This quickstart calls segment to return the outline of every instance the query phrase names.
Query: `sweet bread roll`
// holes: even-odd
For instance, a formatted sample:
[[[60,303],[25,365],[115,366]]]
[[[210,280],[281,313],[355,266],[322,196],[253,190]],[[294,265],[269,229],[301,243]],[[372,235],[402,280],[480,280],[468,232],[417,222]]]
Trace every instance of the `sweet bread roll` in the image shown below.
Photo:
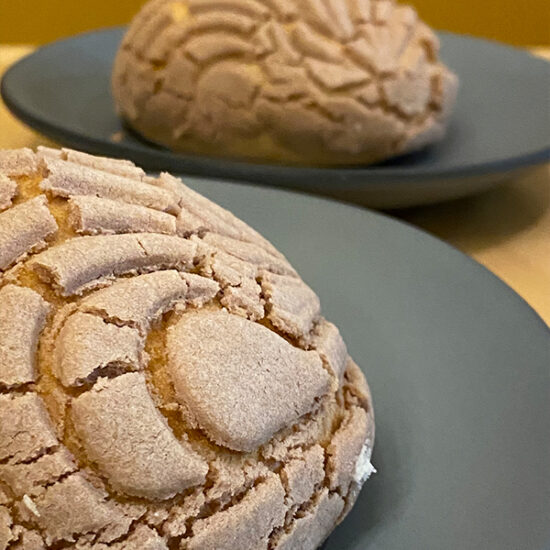
[[[442,137],[455,100],[458,79],[439,61],[439,41],[430,28],[420,21],[412,8],[384,0],[150,0],[135,17],[117,55],[113,73],[113,91],[117,109],[129,126],[146,138],[176,151],[267,162],[319,165],[371,163],[426,146]]]
[[[349,356],[337,328],[322,317],[318,298],[277,249],[250,227],[166,173],[154,179],[129,162],[93,157],[76,151],[39,148],[37,153],[28,150],[0,151],[0,393],[0,550],[77,548],[83,550],[191,550],[316,549],[350,510],[364,481],[373,470],[370,459],[374,438],[374,421],[370,393],[363,374]]]

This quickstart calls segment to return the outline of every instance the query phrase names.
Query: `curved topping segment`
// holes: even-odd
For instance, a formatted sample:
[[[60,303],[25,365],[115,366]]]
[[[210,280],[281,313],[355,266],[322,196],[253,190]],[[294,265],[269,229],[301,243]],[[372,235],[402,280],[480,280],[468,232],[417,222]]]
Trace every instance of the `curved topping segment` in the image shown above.
[[[194,93],[194,87],[196,83],[199,69],[181,50],[175,49],[170,52],[171,55],[166,65],[164,73],[164,84],[163,88],[168,92],[190,100]],[[169,177],[179,182],[178,187],[181,183],[180,180],[163,172],[160,177],[161,181],[165,177]],[[163,45],[163,49],[167,45],[167,41],[162,40],[162,36],[159,40]],[[187,34],[187,29],[182,32]]]
[[[107,279],[123,274],[142,270],[151,271],[168,268],[188,269],[193,265],[196,244],[174,236],[142,233],[137,234],[80,237],[71,239],[40,254],[31,261],[31,268],[44,280],[51,283],[60,290],[63,296],[79,294],[88,289],[99,286]]]
[[[291,34],[293,44],[302,54],[328,62],[343,62],[344,58],[340,51],[336,49],[323,37],[314,31],[307,25],[304,22],[300,21],[295,24]]]
[[[254,320],[263,318],[265,314],[264,307],[264,301],[261,295],[262,289],[256,280],[258,272],[258,267],[205,244],[200,240],[198,248],[199,264],[201,273],[218,281],[223,290],[220,302],[230,312]]]
[[[364,451],[365,445],[373,441],[372,426],[367,413],[363,408],[355,407],[347,412],[341,426],[334,436],[327,450],[330,487],[332,491],[336,490],[343,494],[347,493],[352,482],[357,483],[357,472],[358,464]]]
[[[456,76],[444,72],[440,67],[441,73],[436,73],[433,77],[435,82],[436,94],[434,101],[437,107],[439,119],[432,115],[429,117],[420,125],[409,130],[403,141],[403,145],[404,151],[410,151],[423,147],[437,139],[441,139],[445,132],[445,128],[444,121],[449,118],[453,107],[456,101],[458,86],[458,80]]]
[[[63,150],[44,146],[37,146],[37,156],[43,160],[50,159],[55,159],[60,160],[64,158]]]
[[[109,287],[98,291],[83,300],[81,308],[86,311],[98,313],[105,317],[112,322],[135,326],[144,332],[151,322],[177,302],[185,298],[188,291],[188,284],[179,272],[172,270],[156,272],[118,281]]]
[[[261,275],[261,283],[263,294],[267,301],[268,318],[275,326],[287,334],[297,337],[309,334],[315,321],[319,318],[321,311],[319,297],[300,279],[287,277],[263,271]]]
[[[417,42],[409,42],[415,31],[399,16],[395,21],[391,21],[389,25],[384,25],[368,23],[363,26],[362,36],[346,45],[348,52],[359,64],[380,74],[387,76],[394,74],[400,66],[406,67],[406,60],[400,60],[405,48],[422,49]],[[432,41],[428,38],[427,42]]]
[[[49,545],[57,541],[65,541],[74,542],[76,536],[92,533],[97,534],[97,542],[108,542],[116,539],[127,533],[133,518],[124,514],[116,504],[106,500],[107,495],[89,483],[81,473],[75,473],[55,484],[44,489],[36,496],[24,498],[20,508],[22,516],[30,523],[38,525],[45,536],[46,543]]]
[[[302,6],[302,13],[306,21],[310,21],[313,27],[317,27],[323,32],[327,33],[330,38],[335,37],[343,41],[350,39],[353,35],[355,30],[351,17],[349,6],[346,1],[338,0],[306,0],[300,3]]]
[[[262,289],[256,281],[257,271],[255,266],[230,255],[199,243],[199,254],[201,258],[201,272],[212,277],[219,282],[224,291],[220,302],[229,312],[249,318],[253,320],[264,318],[264,302],[261,296]]]
[[[256,0],[188,0],[188,4],[192,13],[229,8],[239,13],[240,13],[261,18],[269,15],[269,10],[260,2]]]
[[[226,12],[227,13],[213,12],[208,13],[197,14],[190,25],[188,32],[197,34],[201,32],[222,31],[233,33],[246,35],[253,31],[256,27],[257,23],[253,18],[245,16],[241,14]]]
[[[35,355],[39,336],[44,327],[47,316],[50,310],[50,305],[37,293],[27,288],[18,287],[13,285],[8,285],[0,289],[0,386],[18,386],[35,381]]]
[[[373,422],[372,397],[364,375],[358,365],[349,357],[348,358],[346,363],[345,378],[346,387],[349,393],[358,405],[365,409]],[[370,437],[374,437],[374,433],[372,433]]]
[[[203,64],[209,63],[218,58],[224,58],[236,55],[252,54],[252,49],[248,41],[232,35],[219,32],[215,34],[201,35],[189,41],[186,46],[186,52],[195,62]]]
[[[338,380],[341,380],[346,368],[348,357],[347,349],[338,329],[335,325],[323,319],[315,328],[313,336],[310,344],[311,348],[317,351],[327,366]]]
[[[42,146],[38,146],[37,151],[39,157],[46,161],[47,159],[54,160],[65,160],[73,163],[103,171],[112,174],[136,179],[140,180],[146,177],[145,172],[130,161],[121,159],[116,159],[91,155],[83,152],[65,148],[59,149]]]
[[[382,86],[385,97],[389,104],[400,110],[403,115],[407,117],[412,117],[421,114],[432,99],[432,82],[428,71],[425,66],[421,65],[419,69],[414,70],[400,70],[396,75],[385,80]]]
[[[166,173],[162,173],[157,183],[179,197],[179,204],[182,210],[178,218],[178,225],[185,233],[191,230],[196,231],[203,229],[242,241],[253,243],[266,250],[271,254],[281,258],[282,254],[268,241],[256,231],[229,211],[189,188],[179,179]],[[189,221],[194,222],[189,226]]]
[[[114,82],[118,85],[128,85],[129,92],[128,93],[128,104],[129,110],[128,115],[133,121],[140,116],[147,101],[154,92],[154,82],[149,78],[152,71],[151,66],[134,55],[130,55],[129,51],[122,49],[115,60],[115,66],[118,72]]]
[[[176,220],[176,228],[177,234],[183,237],[188,237],[194,234],[199,234],[207,231],[206,224],[199,217],[184,209],[183,208]]]
[[[306,66],[312,78],[322,86],[331,90],[340,90],[352,86],[356,86],[362,83],[366,83],[370,80],[370,76],[362,70],[353,65],[349,64],[343,66],[329,62],[322,61],[314,59],[311,59],[306,62]]]
[[[200,240],[198,243],[198,254],[200,257],[200,270],[208,276],[215,278],[222,286],[241,286],[245,280],[249,280],[255,283],[258,271],[257,267],[251,264],[219,250],[213,247],[205,245]]]
[[[252,451],[268,441],[277,431],[291,424],[314,408],[317,400],[330,389],[330,379],[316,353],[297,349],[266,327],[220,310],[214,311],[186,312],[167,333],[168,368],[173,380],[177,397],[188,409],[202,429],[217,443],[238,451]]]
[[[371,21],[373,13],[373,0],[349,0],[350,12],[352,19],[356,24],[365,23]]]
[[[195,307],[200,307],[214,298],[220,290],[219,284],[215,281],[199,275],[188,273],[182,273],[180,275],[182,279],[186,281],[188,288],[186,299],[187,303]]]
[[[309,500],[313,495],[317,486],[321,484],[325,477],[324,462],[324,453],[323,448],[319,445],[315,445],[304,452],[303,456],[295,460],[290,461],[283,469],[281,473],[287,492],[287,501],[291,506],[300,505]]]
[[[28,394],[12,396],[8,395],[0,395],[0,461],[8,461],[14,464],[35,459],[48,450],[58,446],[58,441],[43,402],[37,394],[29,393]]]
[[[13,199],[17,193],[18,188],[16,183],[0,171],[0,211],[4,210],[10,207]]]
[[[374,18],[375,22],[380,24],[388,21],[389,20],[394,8],[394,4],[393,0],[380,0],[374,3]]]
[[[151,12],[151,17],[143,21],[143,23],[137,31],[134,37],[133,42],[136,50],[142,59],[146,57],[149,49],[173,20],[171,10],[162,8],[170,6],[169,2],[162,2]]]
[[[52,454],[47,454],[28,464],[25,463],[0,465],[0,480],[8,484],[17,498],[21,498],[26,494],[32,494],[39,490],[44,486],[53,484],[60,478],[76,471],[77,467],[73,460],[71,455],[66,448],[61,448]]]
[[[47,206],[46,197],[40,196],[18,205],[0,214],[0,271],[8,268],[28,254],[44,248],[47,239],[55,234],[58,228],[56,223]]]
[[[146,175],[143,169],[138,167],[129,160],[119,159],[90,155],[86,153],[70,149],[62,148],[62,158],[70,162],[116,175],[137,179],[143,179]]]
[[[295,271],[285,258],[281,256],[277,257],[271,254],[253,243],[240,241],[223,235],[212,233],[208,233],[204,236],[203,241],[216,248],[230,255],[263,269],[279,274],[284,274],[297,277],[297,275]]]
[[[236,286],[230,286],[225,288],[220,303],[224,307],[231,313],[253,320],[258,320],[263,318],[265,313],[263,302],[261,295],[261,289],[255,281],[250,279],[243,279],[242,285]]]
[[[176,234],[176,218],[170,214],[142,206],[88,196],[72,197],[69,202],[70,208],[69,221],[79,234],[93,235],[98,233],[107,234],[114,234],[144,232],[167,234]]]
[[[266,32],[269,36],[277,52],[273,57],[278,61],[293,66],[297,66],[300,62],[302,58],[301,54],[293,48],[289,36],[281,26],[276,24],[272,21],[266,25]]]
[[[120,176],[85,166],[45,157],[45,161],[50,175],[40,183],[40,188],[56,196],[68,198],[74,196],[93,196],[121,201],[175,214],[179,211],[174,196],[166,190],[136,179]]]
[[[171,309],[177,304],[194,306],[198,307],[212,300],[218,292],[220,287],[216,282],[198,275],[170,270],[156,272],[118,281],[111,286],[96,292],[84,299],[81,305],[81,310],[101,315],[111,322],[133,326],[139,329],[142,333],[146,331],[152,322],[165,312]]]
[[[344,509],[344,501],[336,494],[331,494],[325,487],[320,495],[306,510],[300,517],[293,522],[290,529],[282,533],[276,540],[275,549],[280,550],[313,549],[319,547],[333,529]]]
[[[8,176],[12,176],[16,177],[21,176],[26,176],[37,173],[40,167],[39,157],[30,149],[26,148],[16,149],[0,150],[0,172]]]
[[[209,518],[196,520],[193,526],[193,535],[188,544],[189,550],[226,550],[267,548],[267,540],[272,531],[283,524],[287,509],[284,503],[285,492],[278,477],[272,474],[267,480],[249,491],[242,501],[226,510],[213,515]]]
[[[108,369],[123,370],[139,370],[144,362],[142,355],[143,341],[136,329],[125,327],[121,327],[107,323],[100,317],[84,313],[77,312],[69,317],[60,332],[55,344],[54,361],[56,373],[63,385],[67,387],[81,385],[93,381]]]
[[[208,467],[205,461],[191,449],[189,445],[178,441],[155,406],[148,391],[144,376],[138,373],[129,373],[111,380],[103,380],[97,383],[93,389],[74,400],[72,406],[72,417],[78,434],[88,456],[108,478],[112,487],[124,494],[160,500],[168,499],[188,488],[204,482]]]

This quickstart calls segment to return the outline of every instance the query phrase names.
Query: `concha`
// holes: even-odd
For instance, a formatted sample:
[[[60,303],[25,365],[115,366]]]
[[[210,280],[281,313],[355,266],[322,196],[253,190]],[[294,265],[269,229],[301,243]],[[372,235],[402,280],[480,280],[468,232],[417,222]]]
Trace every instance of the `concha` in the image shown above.
[[[364,376],[348,354],[337,327],[322,317],[319,300],[280,252],[249,226],[168,174],[153,179],[130,162],[96,157],[75,151],[40,148],[0,152],[0,549],[165,550],[171,549],[208,550],[286,549],[315,550],[346,515],[371,471],[370,455],[375,437],[371,397]]]
[[[150,0],[134,19],[115,59],[112,83],[117,110],[128,125],[145,138],[179,152],[219,156],[261,162],[319,165],[372,163],[424,147],[442,138],[455,102],[458,79],[439,59],[439,40],[412,8],[384,0]]]

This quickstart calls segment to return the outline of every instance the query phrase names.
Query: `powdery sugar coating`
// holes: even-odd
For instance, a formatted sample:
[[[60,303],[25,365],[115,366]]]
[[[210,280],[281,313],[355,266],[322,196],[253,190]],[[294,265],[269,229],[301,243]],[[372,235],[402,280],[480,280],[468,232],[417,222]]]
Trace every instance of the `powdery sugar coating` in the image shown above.
[[[29,289],[7,284],[0,291],[0,387],[15,387],[34,382],[36,378],[35,359],[38,338],[44,327],[47,315],[50,309],[48,303],[37,293]]]
[[[0,152],[0,189],[4,189],[0,226],[4,270],[0,276],[0,549],[156,550],[285,549],[315,550],[354,504],[368,467],[374,431],[371,397],[363,375],[350,358],[337,328],[322,317],[319,300],[279,251],[253,229],[167,174],[151,179],[130,162],[95,157],[74,151],[41,148],[37,154],[29,150]],[[247,16],[266,16],[276,3],[238,2],[244,18],[213,19],[209,10],[226,2],[202,0],[200,25],[247,25]],[[167,22],[158,13],[150,32]]]
[[[78,233],[90,235],[101,233],[117,233],[146,232],[172,234],[176,234],[176,220],[174,216],[146,207],[130,204],[123,205],[118,201],[87,196],[71,198],[70,203],[72,208],[70,215]]]
[[[47,244],[46,240],[52,237],[57,230],[57,224],[46,206],[47,200],[43,196],[32,199],[7,210],[0,214],[0,271],[5,270],[30,253],[45,248]]]
[[[102,380],[92,389],[73,401],[72,418],[88,455],[108,478],[112,486],[121,494],[164,500],[173,497],[187,488],[204,483],[208,468],[207,463],[186,444],[177,441],[162,416],[155,408],[149,396],[144,375],[135,373],[122,375],[112,380]]]
[[[70,162],[44,157],[48,173],[47,177],[41,182],[40,188],[53,196],[67,197],[78,196],[91,196],[116,200],[172,213],[177,211],[173,196],[164,190],[156,188],[138,179],[121,176],[95,168]]]
[[[81,312],[77,312],[67,318],[57,337],[54,354],[54,373],[63,385],[67,387],[83,385],[95,378],[101,376],[103,372],[110,368],[115,368],[123,371],[139,370],[143,363],[142,350],[144,343],[137,330],[129,327],[120,327],[114,324],[104,322],[101,317]]]
[[[275,433],[312,410],[312,404],[328,392],[330,380],[328,374],[324,371],[320,357],[315,353],[297,349],[266,327],[221,310],[213,312],[201,311],[185,315],[169,330],[167,339],[168,363],[177,398],[189,407],[198,424],[212,440],[226,447],[240,451],[253,451],[271,439]]]
[[[4,210],[12,205],[12,199],[16,196],[17,192],[17,185],[14,181],[4,174],[0,173],[0,211]]]
[[[52,247],[33,258],[29,265],[45,282],[50,282],[59,289],[63,295],[68,296],[82,293],[91,288],[103,285],[117,276],[142,270],[155,270],[175,267],[190,268],[194,257],[195,244],[177,237],[155,234],[125,234],[108,236],[91,236],[71,239],[56,247]]]
[[[151,0],[138,12],[120,47],[113,70],[112,86],[117,108],[126,122],[147,138],[179,151],[273,162],[326,165],[375,162],[408,151],[418,149],[442,138],[455,101],[458,82],[456,76],[439,61],[437,36],[421,21],[411,7],[400,5],[391,0],[215,0]]]

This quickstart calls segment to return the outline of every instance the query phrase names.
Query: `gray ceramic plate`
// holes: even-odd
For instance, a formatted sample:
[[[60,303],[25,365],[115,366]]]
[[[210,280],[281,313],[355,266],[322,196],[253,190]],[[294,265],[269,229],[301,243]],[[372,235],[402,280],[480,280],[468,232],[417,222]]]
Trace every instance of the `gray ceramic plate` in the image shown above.
[[[321,199],[269,189],[190,179],[190,184],[258,228],[282,250],[321,297],[326,316],[338,324],[352,354],[367,375],[374,397],[377,436],[373,461],[379,472],[368,481],[353,511],[327,542],[325,550],[542,550],[550,547],[550,331],[525,302],[485,269],[447,245],[407,225],[369,211]]]
[[[549,107],[550,64],[519,50],[495,43],[442,33],[442,57],[461,78],[461,89],[456,112],[447,138],[441,143],[421,153],[400,158],[379,166],[332,169],[302,168],[242,163],[196,156],[177,155],[128,135],[121,143],[113,143],[111,136],[122,129],[114,110],[109,85],[112,61],[123,33],[120,28],[82,35],[44,47],[11,68],[2,81],[2,95],[9,108],[25,122],[62,143],[92,152],[129,158],[152,170],[162,170],[286,187],[335,196],[347,200],[379,207],[399,207],[438,201],[477,192],[550,158],[550,111]]]

